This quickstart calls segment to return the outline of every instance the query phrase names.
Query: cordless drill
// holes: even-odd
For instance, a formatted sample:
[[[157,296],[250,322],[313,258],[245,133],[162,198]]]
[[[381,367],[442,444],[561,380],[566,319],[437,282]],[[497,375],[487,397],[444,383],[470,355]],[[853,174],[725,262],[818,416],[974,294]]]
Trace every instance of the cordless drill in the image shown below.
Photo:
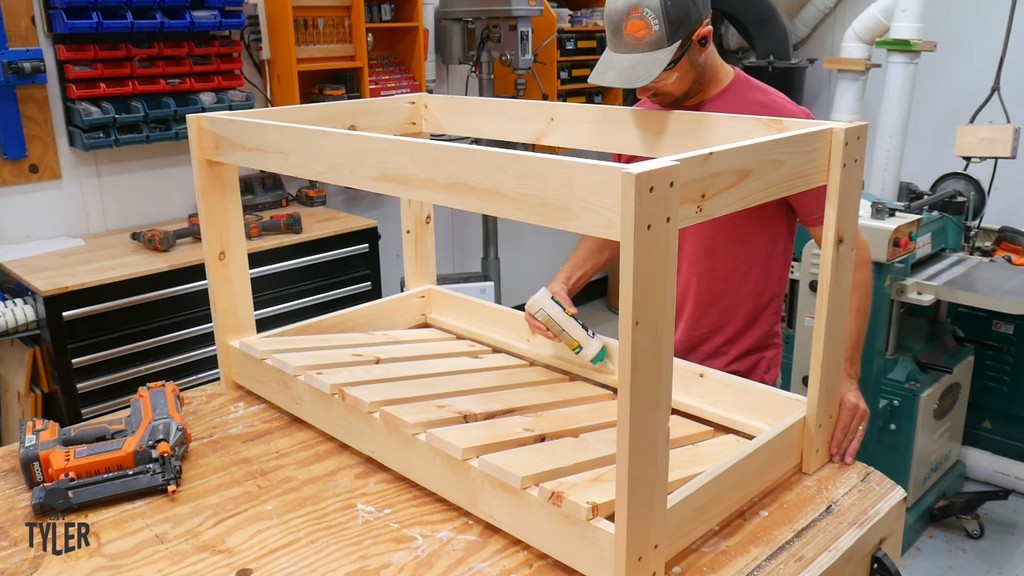
[[[983,247],[980,251],[984,256],[999,258],[1016,266],[1024,266],[1024,231],[1010,226],[1001,226],[997,231],[996,235],[990,245]]]
[[[260,238],[262,234],[272,234],[289,233],[300,234],[302,230],[301,214],[298,212],[282,213],[271,215],[268,219],[264,219],[260,216],[254,215],[245,215],[244,220],[245,234],[248,239],[253,240]]]
[[[190,238],[201,240],[201,232],[197,213],[193,213],[188,216],[186,227],[174,230],[154,229],[132,232],[130,238],[141,243],[148,249],[161,252],[165,252],[171,250],[179,240]]]
[[[182,474],[182,462],[192,440],[182,414],[183,403],[178,386],[172,382],[160,381],[141,386],[131,401],[129,415],[123,418],[83,423],[63,428],[58,423],[44,419],[30,419],[23,424],[19,447],[19,456],[25,483],[32,490],[31,505],[35,514],[76,509],[84,505],[161,489],[174,494]]]

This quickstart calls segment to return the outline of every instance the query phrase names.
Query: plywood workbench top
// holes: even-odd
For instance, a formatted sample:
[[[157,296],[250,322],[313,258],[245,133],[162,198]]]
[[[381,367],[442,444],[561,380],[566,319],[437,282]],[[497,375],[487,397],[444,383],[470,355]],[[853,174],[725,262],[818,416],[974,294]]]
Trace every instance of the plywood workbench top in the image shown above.
[[[29,548],[29,522],[41,521],[31,514],[14,444],[0,450],[0,572],[7,574],[142,574],[274,576],[284,574],[311,574],[448,576],[466,574],[538,576],[575,574],[572,570],[396,474],[247,391],[227,392],[218,383],[185,392],[185,416],[194,437],[179,491],[173,496],[158,494],[67,514],[66,522],[88,523],[89,545],[58,556],[42,550],[36,528],[34,548]],[[828,465],[811,477],[796,473],[749,503],[717,529],[702,538],[669,564],[668,574],[868,574],[867,558],[880,544],[891,554],[898,554],[902,529],[902,490],[875,470],[859,464],[849,467]]]
[[[189,239],[180,241],[172,250],[163,253],[151,251],[129,238],[130,231],[158,228],[170,230],[186,227],[185,215],[179,220],[84,236],[84,245],[36,256],[0,263],[0,266],[19,279],[36,293],[44,297],[103,284],[203,263],[202,243]],[[371,220],[324,207],[307,208],[294,204],[288,207],[265,212],[264,217],[277,213],[299,211],[302,216],[303,232],[299,234],[282,234],[266,235],[247,243],[250,253],[372,227],[377,224]]]

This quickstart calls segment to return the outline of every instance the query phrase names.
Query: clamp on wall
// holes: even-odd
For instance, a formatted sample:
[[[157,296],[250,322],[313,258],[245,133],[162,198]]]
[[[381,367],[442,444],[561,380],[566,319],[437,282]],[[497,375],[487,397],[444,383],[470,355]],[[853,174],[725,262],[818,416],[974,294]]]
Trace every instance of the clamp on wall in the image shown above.
[[[46,84],[46,71],[41,48],[9,48],[3,20],[2,12],[0,12],[0,151],[4,160],[19,160],[27,157],[27,150],[16,90],[17,86]]]

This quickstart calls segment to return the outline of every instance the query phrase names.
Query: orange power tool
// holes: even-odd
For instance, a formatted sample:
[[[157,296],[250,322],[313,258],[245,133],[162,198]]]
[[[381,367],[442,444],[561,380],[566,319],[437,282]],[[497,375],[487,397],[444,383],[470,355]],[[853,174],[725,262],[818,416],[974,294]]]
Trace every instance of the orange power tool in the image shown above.
[[[1003,226],[998,229],[995,237],[990,246],[987,246],[984,251],[986,255],[991,257],[1000,258],[1016,266],[1024,266],[1024,231],[1010,226]]]
[[[138,231],[130,233],[130,238],[141,243],[148,249],[163,252],[171,250],[179,240],[190,238],[201,240],[201,233],[197,213],[192,213],[187,219],[187,227],[173,230],[153,229]]]
[[[248,239],[252,240],[260,238],[264,234],[272,234],[289,233],[300,234],[302,231],[301,213],[297,212],[290,213],[280,213],[272,215],[267,219],[263,219],[261,216],[249,214],[244,216],[245,234]]]
[[[62,511],[112,499],[162,489],[173,495],[182,474],[182,462],[192,440],[182,414],[183,403],[178,386],[167,380],[142,386],[131,400],[129,414],[123,418],[83,423],[63,428],[58,423],[44,419],[31,419],[23,424],[19,448],[19,455],[25,484],[32,489],[31,504],[34,513],[40,515],[53,511]]]

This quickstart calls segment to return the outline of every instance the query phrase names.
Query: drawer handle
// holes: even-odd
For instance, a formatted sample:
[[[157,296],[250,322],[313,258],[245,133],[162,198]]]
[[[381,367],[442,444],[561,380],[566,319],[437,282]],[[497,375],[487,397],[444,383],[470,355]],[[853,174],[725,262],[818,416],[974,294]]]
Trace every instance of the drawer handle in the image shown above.
[[[62,316],[65,321],[69,321],[144,303],[206,289],[208,285],[206,279],[184,285],[125,298],[63,312]],[[368,252],[370,248],[368,243],[278,263],[250,270],[250,277],[255,278],[308,265],[329,261]]]
[[[316,295],[271,307],[256,311],[254,315],[256,319],[262,319],[302,308],[346,296],[370,290],[372,286],[372,282],[366,282],[356,285]]]
[[[207,333],[213,330],[212,322],[203,325],[158,337],[142,341],[97,353],[72,359],[72,365],[74,369],[100,362],[114,357],[132,353]]]
[[[216,355],[216,346],[210,346],[198,350],[145,365],[139,366],[131,369],[97,378],[76,384],[79,394],[99,388],[121,381],[178,365]]]
[[[82,409],[82,415],[83,419],[89,419],[118,409],[127,408],[131,399],[135,395],[129,395],[87,407]],[[219,377],[219,370],[215,369],[174,381],[182,391],[188,387],[215,380]]]

